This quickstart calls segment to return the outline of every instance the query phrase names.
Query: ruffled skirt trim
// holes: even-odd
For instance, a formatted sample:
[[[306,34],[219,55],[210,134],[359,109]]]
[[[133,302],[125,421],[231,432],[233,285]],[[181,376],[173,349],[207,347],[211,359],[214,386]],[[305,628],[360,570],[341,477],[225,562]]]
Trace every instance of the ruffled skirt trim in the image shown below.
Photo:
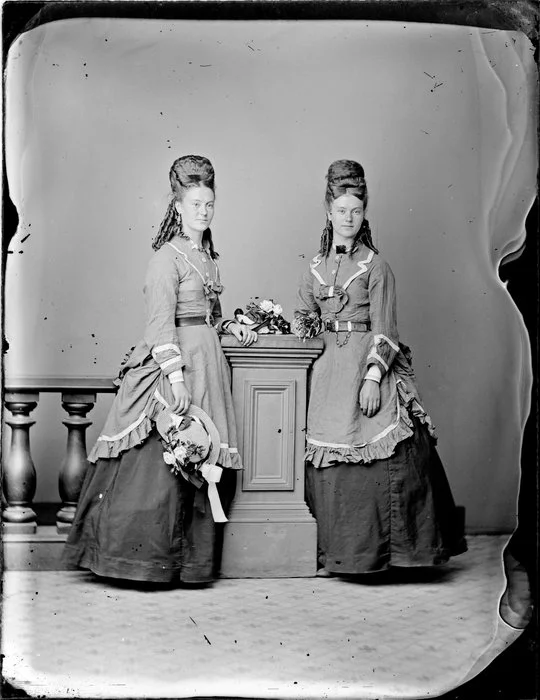
[[[143,443],[147,438],[155,425],[144,413],[139,417],[138,421],[131,426],[127,433],[123,434],[120,438],[113,440],[104,439],[101,435],[88,456],[88,462],[95,463],[100,459],[113,459],[118,457],[123,453],[134,447]]]
[[[225,447],[221,447],[218,458],[216,461],[219,466],[230,469],[237,470],[242,470],[243,468],[242,462],[239,454],[237,450],[233,448]]]
[[[118,457],[123,453],[143,443],[154,429],[157,416],[162,408],[160,404],[156,401],[150,410],[151,416],[143,412],[136,421],[126,428],[120,435],[111,437],[102,435],[98,439],[87,458],[89,462],[95,463],[100,459],[113,459]],[[220,467],[236,470],[243,470],[243,465],[237,448],[232,448],[227,445],[222,445],[216,462]]]
[[[431,438],[436,441],[435,429],[430,417],[419,402],[416,396],[408,391],[405,382],[400,378],[396,378],[397,400],[398,404],[397,419],[395,424],[379,438],[361,445],[354,445],[338,446],[330,444],[313,444],[308,441],[305,454],[305,460],[309,462],[316,468],[329,467],[341,462],[368,464],[374,461],[391,457],[394,453],[398,444],[412,436],[414,432],[413,418],[418,419],[420,423],[426,425]]]

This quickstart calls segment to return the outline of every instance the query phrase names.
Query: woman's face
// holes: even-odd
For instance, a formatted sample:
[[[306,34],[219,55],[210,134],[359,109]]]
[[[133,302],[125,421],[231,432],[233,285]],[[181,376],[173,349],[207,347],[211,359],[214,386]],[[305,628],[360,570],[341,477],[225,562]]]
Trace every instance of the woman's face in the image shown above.
[[[199,187],[191,187],[185,193],[181,201],[176,200],[176,207],[182,218],[182,224],[183,232],[189,236],[202,233],[209,227],[214,215],[214,204],[215,196],[213,191],[204,185]]]
[[[364,202],[354,195],[348,194],[344,194],[332,201],[330,210],[328,212],[328,217],[332,224],[334,235],[352,241],[360,229],[364,218]]]

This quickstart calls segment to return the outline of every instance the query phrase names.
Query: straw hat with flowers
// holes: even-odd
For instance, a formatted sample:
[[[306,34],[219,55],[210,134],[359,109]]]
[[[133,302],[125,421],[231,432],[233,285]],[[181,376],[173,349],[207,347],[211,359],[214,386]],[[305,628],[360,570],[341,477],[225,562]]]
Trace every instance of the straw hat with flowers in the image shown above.
[[[175,475],[180,475],[200,489],[204,482],[208,482],[208,493],[214,521],[223,522],[227,520],[222,508],[216,486],[221,477],[222,468],[215,464],[220,452],[220,439],[218,431],[212,420],[201,408],[191,405],[186,415],[177,415],[167,408],[162,411],[156,421],[156,427],[161,436],[164,446],[164,462],[168,464]]]

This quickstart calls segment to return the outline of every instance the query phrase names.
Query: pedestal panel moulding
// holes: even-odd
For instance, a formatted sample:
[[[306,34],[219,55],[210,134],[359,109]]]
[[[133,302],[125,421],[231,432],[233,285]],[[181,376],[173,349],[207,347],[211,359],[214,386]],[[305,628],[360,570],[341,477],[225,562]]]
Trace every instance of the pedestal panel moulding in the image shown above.
[[[295,474],[296,390],[296,381],[292,379],[279,382],[244,379],[244,416],[248,417],[245,426],[243,450],[245,470],[243,476],[242,491],[293,491]]]

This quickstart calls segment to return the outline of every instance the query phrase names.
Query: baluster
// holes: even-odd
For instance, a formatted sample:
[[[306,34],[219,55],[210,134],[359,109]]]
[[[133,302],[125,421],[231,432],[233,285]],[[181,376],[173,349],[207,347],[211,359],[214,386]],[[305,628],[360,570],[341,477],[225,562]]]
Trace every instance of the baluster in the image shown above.
[[[37,529],[36,514],[32,508],[32,502],[36,489],[36,472],[30,450],[30,428],[36,422],[28,416],[36,408],[39,398],[39,392],[5,392],[5,406],[14,416],[4,422],[11,427],[11,443],[9,453],[4,461],[3,472],[3,483],[4,497],[7,504],[2,514],[3,526],[6,533],[26,534],[35,533]]]
[[[66,456],[61,465],[59,476],[59,493],[63,504],[57,513],[56,520],[57,529],[59,533],[68,532],[73,521],[77,504],[88,465],[86,445],[86,430],[93,422],[85,417],[93,407],[96,401],[96,393],[62,393],[62,406],[70,416],[62,422],[68,429]]]

